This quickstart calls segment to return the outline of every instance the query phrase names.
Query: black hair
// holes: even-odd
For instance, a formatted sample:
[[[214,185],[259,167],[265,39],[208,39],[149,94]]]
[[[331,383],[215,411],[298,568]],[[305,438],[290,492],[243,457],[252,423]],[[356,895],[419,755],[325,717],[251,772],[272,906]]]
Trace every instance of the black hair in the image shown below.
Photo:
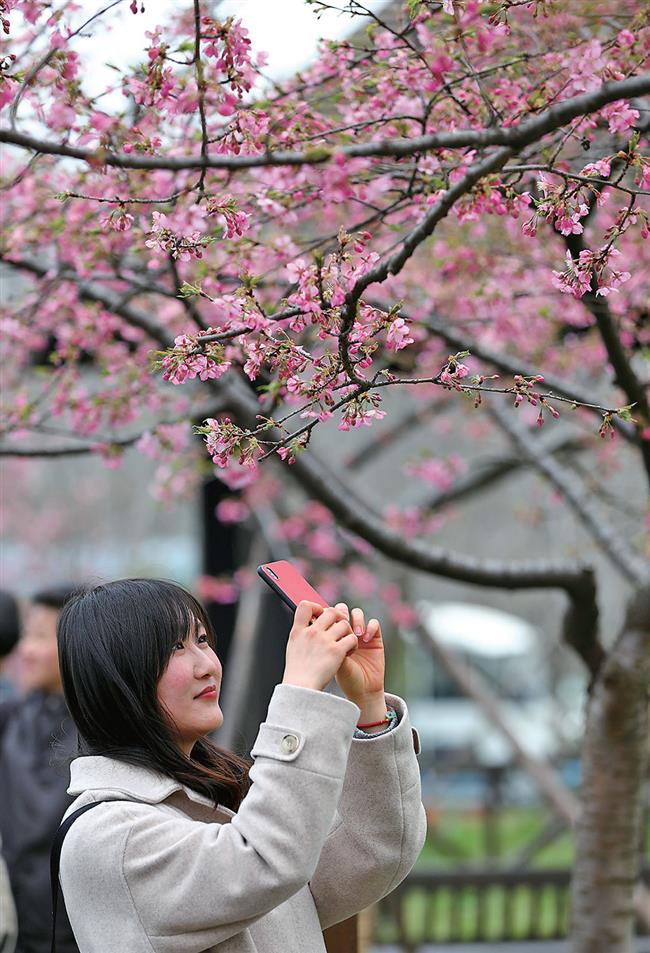
[[[78,594],[62,609],[57,628],[59,663],[66,702],[79,733],[79,754],[104,755],[158,771],[236,811],[247,790],[249,762],[221,749],[204,736],[196,742],[188,758],[174,739],[173,728],[157,700],[157,684],[169,661],[175,644],[203,625],[214,650],[216,637],[204,607],[186,590],[173,582],[149,579],[125,579],[103,584]]]
[[[0,658],[7,656],[12,650],[17,643],[20,633],[20,619],[18,605],[17,601],[11,593],[5,590],[0,590]]]
[[[64,606],[73,596],[79,592],[79,587],[68,583],[48,587],[33,594],[30,601],[34,605],[39,605],[58,610],[62,610]]]

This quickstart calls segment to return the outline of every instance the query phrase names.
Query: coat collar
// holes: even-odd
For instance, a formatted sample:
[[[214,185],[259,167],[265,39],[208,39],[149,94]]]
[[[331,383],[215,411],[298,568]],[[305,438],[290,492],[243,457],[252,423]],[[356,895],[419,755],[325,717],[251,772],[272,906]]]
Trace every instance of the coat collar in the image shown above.
[[[70,765],[71,781],[66,793],[76,797],[87,791],[100,792],[104,795],[117,795],[119,799],[127,799],[153,804],[162,802],[176,792],[183,792],[191,801],[214,809],[213,801],[170,777],[148,768],[133,765],[105,756],[83,756],[73,760]],[[220,804],[218,809],[232,816],[233,812]]]

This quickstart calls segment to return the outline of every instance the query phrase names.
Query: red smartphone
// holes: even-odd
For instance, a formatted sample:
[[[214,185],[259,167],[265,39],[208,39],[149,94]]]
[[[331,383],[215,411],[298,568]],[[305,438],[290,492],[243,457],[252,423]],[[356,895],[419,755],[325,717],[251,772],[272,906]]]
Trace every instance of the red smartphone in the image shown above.
[[[287,560],[280,560],[259,566],[257,571],[260,576],[294,612],[300,600],[308,600],[326,608],[329,604]]]

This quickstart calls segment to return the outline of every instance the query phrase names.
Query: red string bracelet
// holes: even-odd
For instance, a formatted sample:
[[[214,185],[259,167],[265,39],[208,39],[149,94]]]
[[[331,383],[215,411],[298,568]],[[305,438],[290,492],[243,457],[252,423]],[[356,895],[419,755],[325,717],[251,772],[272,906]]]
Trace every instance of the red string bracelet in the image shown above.
[[[390,717],[387,711],[385,718],[380,721],[374,722],[375,723],[359,724],[358,723],[357,728],[363,730],[367,728],[380,726],[389,722]]]

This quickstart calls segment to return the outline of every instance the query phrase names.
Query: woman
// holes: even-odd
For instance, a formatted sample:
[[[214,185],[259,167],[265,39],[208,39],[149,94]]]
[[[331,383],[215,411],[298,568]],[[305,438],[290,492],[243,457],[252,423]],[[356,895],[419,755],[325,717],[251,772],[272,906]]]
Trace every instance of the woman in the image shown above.
[[[422,847],[425,828],[414,739],[403,700],[384,693],[384,654],[379,622],[372,619],[366,628],[362,611],[341,604],[327,610],[307,601],[298,605],[289,637],[283,681],[274,692],[252,752],[253,765],[213,745],[205,736],[222,723],[219,695],[222,673],[209,620],[202,606],[186,591],[170,582],[138,579],[107,583],[77,597],[63,609],[58,632],[61,673],[68,706],[79,731],[82,755],[72,762],[69,793],[78,797],[65,816],[91,801],[110,799],[75,819],[62,845],[60,880],[66,907],[81,953],[324,953],[321,930],[356,913],[392,890],[408,874]],[[345,698],[324,692],[335,675]]]

